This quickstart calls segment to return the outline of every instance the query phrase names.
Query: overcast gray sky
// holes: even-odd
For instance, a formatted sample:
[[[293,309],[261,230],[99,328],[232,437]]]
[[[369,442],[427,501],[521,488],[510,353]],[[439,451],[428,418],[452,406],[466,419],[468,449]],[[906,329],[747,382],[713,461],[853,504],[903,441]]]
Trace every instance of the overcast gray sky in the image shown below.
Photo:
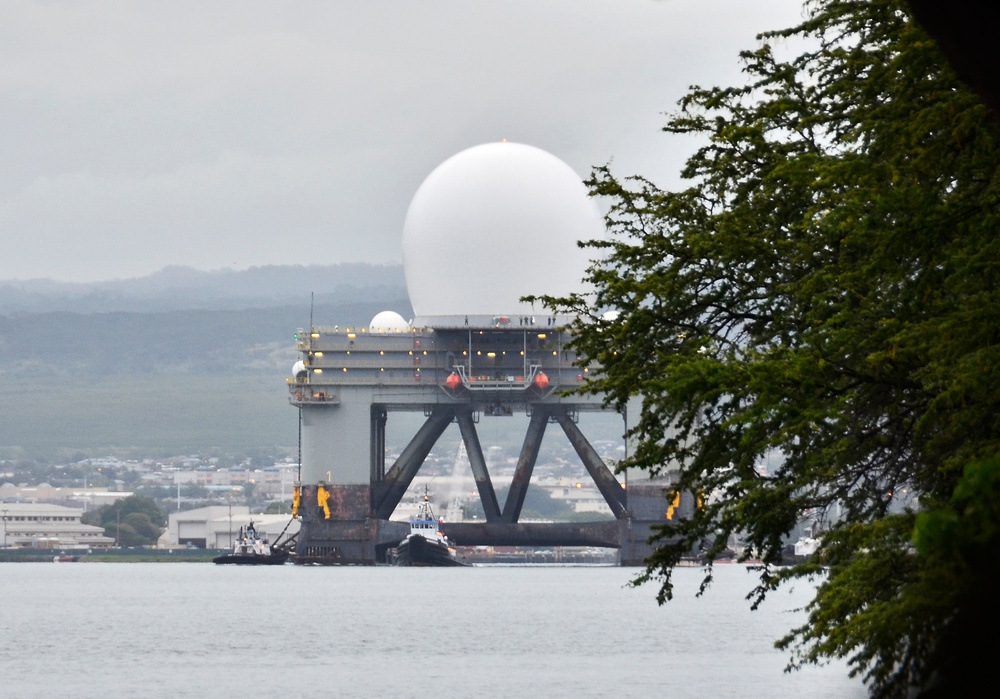
[[[640,173],[669,186],[691,144],[658,131],[689,84],[730,84],[739,79],[738,50],[754,47],[756,32],[791,25],[801,17],[801,0],[475,0],[146,2],[11,2],[0,6],[0,279],[91,281],[141,276],[173,264],[207,270],[265,265],[401,261],[401,230],[409,201],[424,178],[442,161],[467,147],[504,138],[537,146],[563,159],[582,176],[608,161],[619,175]]]

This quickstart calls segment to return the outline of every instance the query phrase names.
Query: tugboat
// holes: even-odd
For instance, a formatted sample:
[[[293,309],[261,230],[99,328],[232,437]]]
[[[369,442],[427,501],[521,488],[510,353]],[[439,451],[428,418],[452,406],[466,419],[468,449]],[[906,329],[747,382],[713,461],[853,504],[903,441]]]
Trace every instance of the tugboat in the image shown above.
[[[273,546],[268,543],[267,539],[258,534],[252,520],[246,527],[241,527],[238,535],[233,544],[233,550],[229,553],[213,558],[213,562],[217,564],[262,565],[282,565],[289,559],[289,551],[286,547]]]
[[[440,531],[439,522],[434,515],[426,488],[416,516],[409,519],[410,533],[397,547],[394,562],[396,566],[463,566],[468,565],[457,559],[455,550],[450,544],[446,536]]]

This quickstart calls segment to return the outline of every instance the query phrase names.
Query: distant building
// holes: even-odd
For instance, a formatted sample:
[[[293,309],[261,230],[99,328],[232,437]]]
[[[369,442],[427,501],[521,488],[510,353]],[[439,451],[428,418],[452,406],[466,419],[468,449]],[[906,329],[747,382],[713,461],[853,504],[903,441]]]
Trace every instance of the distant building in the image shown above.
[[[84,510],[58,505],[35,503],[0,503],[0,517],[2,521],[2,548],[80,549],[111,548],[115,542],[113,538],[105,536],[103,527],[82,524],[81,519]]]
[[[258,532],[262,532],[273,544],[289,522],[291,515],[251,514],[247,506],[235,506],[221,505],[204,507],[170,514],[168,518],[168,528],[165,537],[161,537],[161,545],[172,546],[192,546],[200,548],[230,548],[237,532],[252,520]],[[299,520],[294,520],[285,533],[289,535],[299,530]]]
[[[56,487],[44,482],[34,486],[17,486],[9,482],[5,482],[0,485],[0,502],[7,503],[18,502],[37,503],[41,502],[75,504],[79,502],[84,511],[111,504],[132,495],[132,492],[118,491],[111,491],[106,487]]]

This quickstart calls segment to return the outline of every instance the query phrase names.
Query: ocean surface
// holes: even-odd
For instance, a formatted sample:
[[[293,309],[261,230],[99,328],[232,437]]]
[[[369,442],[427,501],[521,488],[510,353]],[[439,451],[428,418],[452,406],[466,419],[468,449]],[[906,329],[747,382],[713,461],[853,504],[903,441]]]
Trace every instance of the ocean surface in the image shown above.
[[[850,679],[843,663],[784,674],[788,654],[773,649],[773,641],[804,618],[799,609],[811,596],[807,583],[775,595],[753,613],[744,598],[754,579],[741,565],[718,566],[714,586],[703,598],[694,597],[701,574],[697,569],[679,569],[676,599],[660,608],[651,585],[631,589],[627,584],[638,570],[609,567],[483,567],[446,569],[334,567],[239,567],[192,563],[78,563],[0,563],[0,697],[9,698],[171,697],[414,697],[425,699],[464,697],[671,697],[861,698],[867,695],[859,681]]]

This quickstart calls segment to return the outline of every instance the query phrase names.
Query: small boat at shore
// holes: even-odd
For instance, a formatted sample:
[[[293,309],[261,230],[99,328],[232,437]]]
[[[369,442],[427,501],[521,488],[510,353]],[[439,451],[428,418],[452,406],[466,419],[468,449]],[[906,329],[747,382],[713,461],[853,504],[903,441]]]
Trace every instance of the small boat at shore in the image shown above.
[[[410,518],[410,533],[396,548],[394,562],[395,566],[423,566],[428,567],[463,566],[468,565],[457,559],[455,550],[440,529],[439,522],[435,517],[426,490],[423,499],[419,506],[417,515]]]
[[[234,541],[232,552],[213,558],[213,563],[220,564],[253,565],[282,565],[289,559],[289,551],[284,548],[278,548],[271,545],[266,538],[258,533],[252,520],[246,527],[241,527],[238,535]]]

